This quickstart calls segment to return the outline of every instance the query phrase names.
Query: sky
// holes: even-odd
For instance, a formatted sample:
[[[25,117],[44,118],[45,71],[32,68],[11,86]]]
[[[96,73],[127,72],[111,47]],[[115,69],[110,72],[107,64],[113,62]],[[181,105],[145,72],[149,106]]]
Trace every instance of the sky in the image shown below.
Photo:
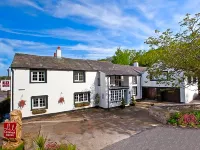
[[[179,30],[179,22],[183,19],[186,13],[194,14],[199,12],[200,0],[118,0],[0,0],[0,75],[6,75],[8,71],[6,71],[12,62],[15,53],[24,53],[38,55],[52,56],[59,45],[61,48],[63,57],[86,59],[99,59],[112,56],[118,47],[125,49],[148,50],[149,46],[144,43],[147,38],[154,35],[154,31],[157,29],[163,31],[169,28],[175,31]]]

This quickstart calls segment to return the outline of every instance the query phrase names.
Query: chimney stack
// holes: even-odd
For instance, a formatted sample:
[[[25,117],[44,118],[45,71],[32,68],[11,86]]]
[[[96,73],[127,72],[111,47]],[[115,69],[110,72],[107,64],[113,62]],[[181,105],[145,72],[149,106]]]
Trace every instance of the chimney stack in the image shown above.
[[[138,62],[134,62],[133,66],[135,67],[139,67],[139,63]]]
[[[61,58],[62,57],[61,54],[61,50],[59,46],[58,45],[56,52],[56,56],[57,58]]]

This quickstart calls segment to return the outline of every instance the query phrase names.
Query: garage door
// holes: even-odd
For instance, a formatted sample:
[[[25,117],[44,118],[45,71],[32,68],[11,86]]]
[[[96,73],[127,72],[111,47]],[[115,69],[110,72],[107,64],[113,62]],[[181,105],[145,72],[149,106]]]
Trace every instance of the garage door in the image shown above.
[[[164,88],[166,89],[161,89],[160,92],[161,98],[164,102],[165,101],[171,102],[180,103],[180,89],[174,88]]]

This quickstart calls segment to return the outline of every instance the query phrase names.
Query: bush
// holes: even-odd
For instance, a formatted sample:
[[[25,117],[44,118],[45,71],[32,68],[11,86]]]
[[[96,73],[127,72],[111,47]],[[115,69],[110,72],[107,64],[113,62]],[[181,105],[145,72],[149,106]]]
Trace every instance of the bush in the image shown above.
[[[125,102],[124,98],[122,98],[121,103],[121,107],[122,109],[125,108]]]
[[[37,139],[34,139],[34,143],[36,144],[37,148],[36,150],[45,150],[45,144],[47,140],[47,139],[43,137],[45,136],[40,135],[35,138]]]
[[[7,116],[9,115],[6,115],[10,113],[10,96],[9,98],[5,98],[1,103],[0,101],[0,122],[4,121],[4,120],[9,118]]]
[[[131,99],[131,103],[130,104],[131,106],[135,106],[136,105],[136,101],[134,96],[132,96]]]
[[[200,127],[200,111],[195,110],[195,111],[179,112],[177,112],[171,115],[170,119],[168,121],[169,124],[183,126],[196,127]]]

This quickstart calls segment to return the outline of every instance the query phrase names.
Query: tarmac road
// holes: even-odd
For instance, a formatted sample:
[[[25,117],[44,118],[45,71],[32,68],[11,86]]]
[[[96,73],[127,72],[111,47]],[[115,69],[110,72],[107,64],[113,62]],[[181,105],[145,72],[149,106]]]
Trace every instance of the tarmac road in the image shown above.
[[[145,131],[135,135],[116,143],[105,148],[102,150],[200,150],[200,129],[179,128],[164,126],[162,127],[158,127],[151,129]]]

